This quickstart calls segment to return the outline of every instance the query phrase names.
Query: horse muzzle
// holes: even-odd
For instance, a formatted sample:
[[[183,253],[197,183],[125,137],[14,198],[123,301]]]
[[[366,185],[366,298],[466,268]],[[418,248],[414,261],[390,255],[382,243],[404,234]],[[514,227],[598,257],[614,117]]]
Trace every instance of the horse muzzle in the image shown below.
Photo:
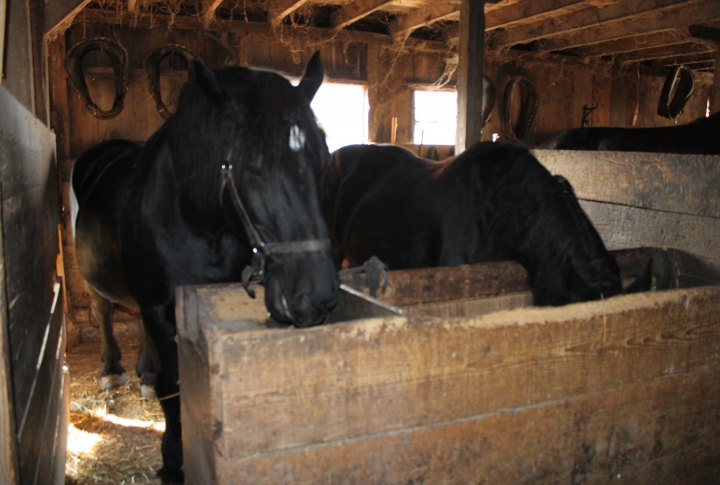
[[[332,265],[330,265],[331,271],[324,277],[320,277],[326,272],[316,270],[295,281],[285,282],[271,274],[267,276],[265,283],[265,303],[271,317],[270,325],[279,327],[292,325],[303,328],[322,324],[330,311],[334,308],[338,301],[339,281]]]

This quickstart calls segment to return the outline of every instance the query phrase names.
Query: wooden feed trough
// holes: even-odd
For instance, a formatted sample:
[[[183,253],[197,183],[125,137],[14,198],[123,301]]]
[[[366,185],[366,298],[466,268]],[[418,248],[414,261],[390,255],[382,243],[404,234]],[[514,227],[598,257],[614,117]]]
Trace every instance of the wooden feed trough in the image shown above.
[[[367,307],[348,294],[332,314],[357,320],[301,330],[266,329],[262,295],[251,301],[238,284],[178,289],[178,324],[186,475],[191,483],[315,484],[322,483],[444,484],[449,483],[590,483],[717,484],[720,473],[720,210],[719,157],[536,151],[536,155],[552,172],[566,175],[607,245],[614,250],[626,281],[640,272],[647,257],[653,255],[656,291],[555,308],[532,308],[524,268],[511,262],[390,273],[390,284],[378,297],[406,311],[400,316]],[[344,277],[348,286],[363,289],[363,275]],[[621,249],[654,245],[674,248]]]

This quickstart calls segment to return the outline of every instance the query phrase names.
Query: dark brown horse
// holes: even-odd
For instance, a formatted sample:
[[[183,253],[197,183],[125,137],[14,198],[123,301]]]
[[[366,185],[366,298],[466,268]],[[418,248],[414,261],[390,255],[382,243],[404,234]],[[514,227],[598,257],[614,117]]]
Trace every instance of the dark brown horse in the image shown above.
[[[391,269],[449,266],[491,261],[514,260],[524,265],[528,271],[536,305],[558,305],[610,297],[623,292],[618,266],[579,204],[569,183],[564,178],[552,176],[527,149],[510,144],[483,142],[471,147],[456,158],[437,163],[422,159],[407,149],[391,145],[358,145],[345,147],[335,152],[333,160],[326,170],[323,185],[323,212],[337,252],[336,263],[346,257],[352,267],[361,265],[372,256],[378,257]],[[630,291],[649,288],[651,275],[649,268],[642,279],[632,286]]]

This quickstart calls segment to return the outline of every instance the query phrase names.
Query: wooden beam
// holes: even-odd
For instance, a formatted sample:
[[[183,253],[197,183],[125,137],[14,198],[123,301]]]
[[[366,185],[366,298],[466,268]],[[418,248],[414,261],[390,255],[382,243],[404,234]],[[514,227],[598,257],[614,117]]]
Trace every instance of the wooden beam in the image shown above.
[[[673,8],[665,8],[660,12],[654,9],[653,15],[644,17],[632,16],[613,22],[602,22],[589,28],[580,29],[568,35],[562,35],[539,41],[537,51],[544,52],[565,49],[641,34],[647,34],[689,26],[701,22],[706,22],[720,19],[720,0],[711,0],[707,2],[678,6],[676,1]],[[629,5],[622,1],[620,4],[614,4],[599,12],[600,14],[616,5]],[[633,7],[641,2],[632,2]],[[665,3],[670,0],[661,0]]]
[[[203,10],[203,15],[202,13],[203,20],[207,23],[211,21],[214,17],[217,9],[223,0],[202,0]]]
[[[484,61],[485,23],[484,0],[463,0],[461,5],[459,53],[459,63],[457,73],[457,89],[458,93],[457,104],[456,154],[462,153],[466,148],[481,140],[481,133],[483,125],[483,79]]]
[[[45,20],[44,25],[44,29],[46,36],[52,36],[56,35],[66,28],[72,23],[72,19],[90,3],[90,0],[50,0],[44,7],[44,14]]]
[[[384,7],[394,0],[358,0],[348,4],[336,11],[331,16],[331,25],[338,30],[359,20]]]
[[[421,27],[427,26],[433,23],[447,18],[456,16],[457,12],[457,5],[442,2],[438,3],[430,4],[418,9],[410,11],[408,14],[400,16],[392,21],[388,25],[388,29],[393,37],[397,37]]]
[[[661,59],[651,62],[655,65],[664,66],[690,65],[701,63],[701,64],[712,63],[715,58],[715,54],[712,50],[707,52],[699,54],[681,55]]]
[[[510,5],[504,5],[497,9],[486,13],[487,19],[486,30],[491,30],[499,28],[507,28],[530,22],[546,21],[555,18],[559,15],[567,14],[587,7],[592,2],[588,0],[547,0],[540,2],[521,2]]]
[[[276,26],[280,24],[286,16],[290,15],[299,8],[306,4],[308,0],[281,0],[270,8],[268,15],[271,25]]]
[[[587,46],[574,49],[574,53],[580,57],[598,57],[606,55],[618,55],[652,47],[669,46],[686,43],[691,35],[686,27],[665,31],[649,34],[645,34],[594,44]]]
[[[554,0],[546,3],[540,2],[532,2],[504,3],[492,9],[486,7],[486,31],[514,26],[520,23],[525,24],[532,20],[539,21],[555,17],[560,14],[565,14],[586,6],[589,0]],[[456,5],[436,3],[413,11],[392,21],[389,25],[390,32],[394,35],[428,25],[440,20],[459,20],[459,11]],[[458,38],[459,30],[456,25],[449,38]],[[448,7],[453,7],[451,11]]]
[[[713,76],[713,80],[712,91],[710,101],[710,109],[711,113],[715,113],[720,112],[720,48],[715,53]]]
[[[84,10],[74,18],[74,23],[98,23],[135,28],[140,27],[157,29],[171,26],[175,29],[197,31],[205,31],[207,28],[260,35],[274,36],[273,26],[265,22],[246,22],[242,20],[228,20],[215,18],[206,26],[201,19],[194,16],[188,16],[178,15],[174,17],[167,15],[159,14],[137,17],[132,12],[106,12],[100,9],[89,8]],[[393,40],[391,36],[384,34],[345,30],[337,31],[333,29],[308,27],[303,29],[304,33],[314,40],[320,42],[324,39],[328,41],[345,41],[370,43],[389,46],[393,44]],[[409,38],[403,47],[412,48],[419,47],[426,51],[441,52],[447,52],[447,46],[445,42],[439,41],[428,41]]]
[[[665,59],[677,57],[688,56],[692,57],[698,54],[711,54],[715,51],[705,45],[692,42],[688,42],[669,46],[662,46],[642,49],[629,53],[618,56],[615,60],[620,64],[631,64],[645,61]]]
[[[555,18],[552,22],[542,21],[535,22],[493,33],[489,42],[489,48],[500,48],[521,43],[527,43],[550,36],[565,35],[589,28],[601,29],[606,32],[610,30],[613,34],[604,40],[608,40],[640,33],[626,26],[624,33],[618,29],[610,29],[602,24],[613,22],[621,22],[625,23],[641,18],[645,20],[650,20],[647,14],[675,7],[680,3],[686,3],[691,0],[640,0],[636,0],[631,3],[625,2],[612,3],[602,8],[594,6]],[[680,25],[672,25],[673,29]],[[558,48],[544,50],[560,50]],[[647,18],[639,16],[645,14]]]

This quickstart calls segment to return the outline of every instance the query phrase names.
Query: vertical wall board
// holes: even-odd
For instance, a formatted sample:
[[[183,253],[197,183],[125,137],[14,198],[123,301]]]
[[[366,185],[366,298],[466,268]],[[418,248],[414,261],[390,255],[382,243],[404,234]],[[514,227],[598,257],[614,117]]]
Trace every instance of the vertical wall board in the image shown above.
[[[63,326],[62,305],[56,306],[59,291],[56,284],[56,263],[58,251],[58,181],[55,157],[55,135],[16,101],[6,89],[0,87],[0,111],[5,115],[0,122],[0,180],[2,184],[2,209],[6,291],[8,302],[8,322],[14,389],[16,428],[18,442],[19,472],[23,484],[48,484],[53,477],[40,472],[40,465],[48,460],[54,463],[53,455],[59,450],[55,446],[57,419],[61,401],[57,395],[64,389],[54,381],[62,377],[57,368],[59,341]],[[53,423],[46,424],[50,416]]]
[[[597,108],[593,111],[591,121],[591,126],[596,127],[605,127],[610,126],[610,122],[612,86],[612,82],[611,78],[607,73],[598,73],[593,74],[593,106],[597,105]]]
[[[2,79],[4,75],[5,44],[6,19],[7,9],[7,0],[0,0],[0,79]]]
[[[56,304],[53,313],[48,312],[44,327],[49,330],[45,347],[40,349],[42,355],[33,363],[39,366],[34,377],[34,389],[27,402],[26,413],[18,423],[19,452],[21,459],[21,474],[22,484],[50,484],[54,475],[53,470],[58,459],[64,460],[64,451],[62,457],[56,456],[61,450],[57,442],[59,417],[65,413],[65,407],[62,382],[62,365],[64,360],[63,317],[63,304]]]
[[[9,485],[16,483],[17,465],[17,447],[11,369],[11,357],[9,332],[8,327],[7,308],[5,284],[5,275],[4,254],[0,250],[0,481]],[[4,20],[4,13],[5,5],[4,0],[0,0],[0,20]],[[0,248],[3,248],[3,228],[2,219],[0,216]],[[0,214],[2,210],[2,186],[0,182]],[[1,33],[5,25],[0,25]]]
[[[32,40],[30,28],[30,19],[29,2],[25,0],[7,0],[6,26],[5,41],[6,39],[4,72],[5,78],[4,87],[29,111],[35,113],[35,98],[34,89]]]

